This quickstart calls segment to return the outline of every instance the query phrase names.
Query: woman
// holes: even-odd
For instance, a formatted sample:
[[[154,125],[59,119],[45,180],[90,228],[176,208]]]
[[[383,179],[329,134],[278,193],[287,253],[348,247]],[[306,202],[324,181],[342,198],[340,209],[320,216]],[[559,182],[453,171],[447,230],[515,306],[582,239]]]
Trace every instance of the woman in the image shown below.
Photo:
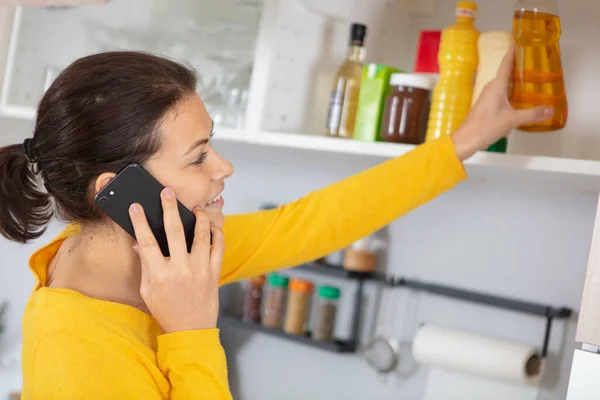
[[[103,53],[79,59],[63,71],[41,99],[32,139],[0,149],[0,233],[8,239],[23,243],[40,236],[54,214],[73,223],[58,237],[32,255],[29,265],[37,280],[23,319],[23,374],[25,399],[230,399],[225,358],[217,331],[218,285],[311,261],[349,245],[447,190],[466,177],[461,162],[507,134],[513,126],[548,119],[553,111],[547,108],[516,111],[507,104],[506,95],[512,64],[512,50],[506,58],[496,80],[488,87],[462,127],[451,136],[425,144],[415,150],[273,210],[224,217],[222,213],[224,181],[233,173],[233,166],[211,149],[212,122],[195,90],[196,82],[193,72],[183,66],[155,56],[132,52]],[[93,205],[93,198],[127,163],[139,162],[167,188],[161,194],[171,257],[163,258],[139,205],[131,204],[130,215],[135,228],[137,242]],[[175,201],[179,200],[197,216],[195,240],[191,252],[187,253]]]

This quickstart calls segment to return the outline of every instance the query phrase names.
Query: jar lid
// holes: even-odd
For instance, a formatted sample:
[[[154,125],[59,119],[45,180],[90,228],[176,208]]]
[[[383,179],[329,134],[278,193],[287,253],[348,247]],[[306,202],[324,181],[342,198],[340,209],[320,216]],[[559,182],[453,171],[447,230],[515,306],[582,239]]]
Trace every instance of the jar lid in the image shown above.
[[[289,278],[287,277],[276,274],[270,274],[268,279],[269,285],[276,287],[287,288],[289,282]]]
[[[250,282],[257,285],[263,285],[266,279],[265,275],[260,275],[250,278]]]
[[[423,75],[411,74],[400,73],[396,73],[391,75],[390,84],[393,86],[405,86],[427,90],[432,90],[434,86],[433,81],[428,77]]]
[[[313,290],[313,284],[309,281],[297,279],[291,279],[290,282],[289,287],[291,291],[305,293],[311,293]]]
[[[321,286],[319,289],[319,296],[323,298],[332,299],[330,300],[335,300],[340,298],[341,292],[339,288],[330,286]]]

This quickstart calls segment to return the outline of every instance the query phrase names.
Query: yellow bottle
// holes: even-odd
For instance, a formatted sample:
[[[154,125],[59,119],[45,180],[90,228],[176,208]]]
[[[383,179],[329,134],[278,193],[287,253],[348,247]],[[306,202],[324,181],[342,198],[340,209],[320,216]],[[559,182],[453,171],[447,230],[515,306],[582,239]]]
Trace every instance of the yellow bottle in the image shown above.
[[[475,14],[477,10],[477,4],[473,2],[459,1],[456,10],[457,20],[455,24],[443,30],[438,57],[438,61],[440,69],[440,79],[434,90],[428,125],[426,140],[434,140],[444,135],[448,135],[455,131],[462,123],[470,110],[474,87],[474,80],[478,65],[478,46],[479,32],[474,25]]]

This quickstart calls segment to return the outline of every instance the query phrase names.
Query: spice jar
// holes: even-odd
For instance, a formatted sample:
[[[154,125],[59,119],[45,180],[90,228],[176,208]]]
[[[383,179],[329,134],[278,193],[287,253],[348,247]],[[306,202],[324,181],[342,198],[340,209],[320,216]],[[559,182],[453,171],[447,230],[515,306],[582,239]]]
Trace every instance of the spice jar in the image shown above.
[[[284,331],[291,334],[299,335],[303,335],[305,331],[305,328],[310,306],[311,295],[313,290],[313,285],[311,282],[297,279],[291,279],[289,286],[289,293],[284,325]]]
[[[377,251],[386,247],[383,241],[373,236],[368,236],[355,242],[344,251],[343,268],[348,271],[363,273],[370,273],[375,272],[377,260]]]
[[[335,326],[337,310],[337,306],[341,293],[339,288],[328,286],[320,286],[318,293],[319,297],[318,302],[315,325],[313,334],[313,338],[317,340],[330,341],[333,339],[333,334]]]
[[[266,290],[266,294],[265,305],[261,321],[264,326],[277,329],[281,328],[287,290],[289,279],[286,277],[276,274],[270,274],[268,278],[268,284]]]
[[[261,307],[263,288],[266,279],[264,275],[260,275],[252,278],[248,282],[248,286],[245,294],[243,308],[243,319],[248,322],[259,323],[260,321]]]
[[[429,78],[422,75],[397,73],[391,76],[390,83],[392,87],[391,93],[387,96],[385,106],[381,128],[380,135],[382,141],[412,144],[418,145],[425,141],[430,109],[430,96],[433,85],[433,81]]]

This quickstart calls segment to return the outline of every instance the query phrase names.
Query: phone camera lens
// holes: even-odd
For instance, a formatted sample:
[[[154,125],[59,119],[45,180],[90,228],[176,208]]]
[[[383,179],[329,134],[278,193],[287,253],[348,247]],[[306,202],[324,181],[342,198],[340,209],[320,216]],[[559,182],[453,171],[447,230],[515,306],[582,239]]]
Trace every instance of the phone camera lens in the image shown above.
[[[108,198],[106,197],[102,197],[99,199],[99,203],[102,205],[107,205],[108,203]]]

